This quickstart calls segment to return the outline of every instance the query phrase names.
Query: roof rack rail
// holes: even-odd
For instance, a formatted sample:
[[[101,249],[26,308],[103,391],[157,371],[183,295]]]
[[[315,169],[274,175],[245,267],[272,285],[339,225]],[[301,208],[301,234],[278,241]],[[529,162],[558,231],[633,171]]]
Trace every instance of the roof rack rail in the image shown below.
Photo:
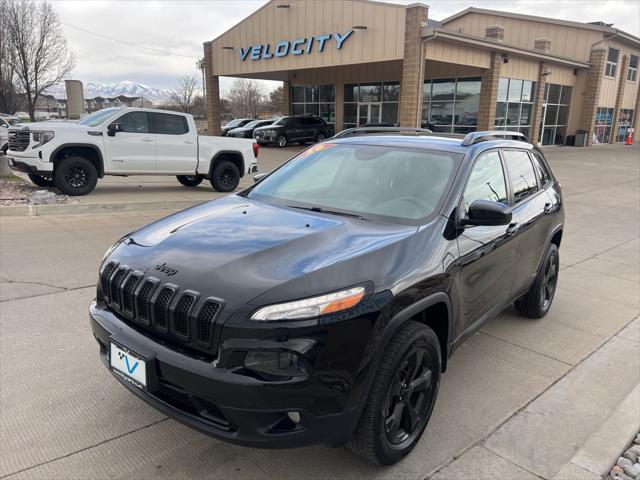
[[[528,142],[526,136],[522,133],[514,131],[496,130],[491,130],[489,131],[482,131],[472,132],[466,135],[462,142],[462,146],[469,146],[484,141],[493,140],[498,138],[508,140],[512,140]]]
[[[430,129],[403,127],[357,127],[343,130],[335,134],[333,138],[340,138],[350,136],[373,134],[380,134],[391,133],[421,135],[428,135],[432,133]]]

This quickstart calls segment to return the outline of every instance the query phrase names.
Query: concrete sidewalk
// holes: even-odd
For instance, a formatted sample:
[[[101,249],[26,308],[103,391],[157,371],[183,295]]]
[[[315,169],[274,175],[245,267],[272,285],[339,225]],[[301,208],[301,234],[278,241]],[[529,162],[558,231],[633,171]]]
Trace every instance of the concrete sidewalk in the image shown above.
[[[94,295],[98,264],[106,248],[120,236],[160,216],[162,212],[72,217],[0,218],[0,273],[0,478],[272,478],[515,479],[595,479],[610,467],[640,424],[638,389],[640,382],[640,294],[640,148],[603,145],[589,149],[555,149],[546,152],[564,189],[567,224],[560,252],[562,267],[554,306],[543,320],[527,320],[509,309],[483,327],[454,354],[442,382],[439,398],[427,431],[412,454],[394,467],[381,468],[365,463],[344,448],[332,449],[321,446],[292,450],[253,450],[216,441],[166,418],[124,390],[102,366],[87,322],[87,307]]]

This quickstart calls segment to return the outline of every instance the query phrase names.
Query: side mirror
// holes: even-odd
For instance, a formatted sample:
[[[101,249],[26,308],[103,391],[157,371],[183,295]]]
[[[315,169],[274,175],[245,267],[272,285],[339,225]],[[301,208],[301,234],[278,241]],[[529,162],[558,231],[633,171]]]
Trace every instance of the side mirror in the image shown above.
[[[475,225],[494,226],[507,225],[511,223],[512,217],[511,209],[506,205],[502,203],[485,200],[476,200],[470,205],[467,217],[462,220],[462,225]]]
[[[108,125],[107,129],[108,131],[107,132],[108,136],[115,136],[117,132],[122,130],[122,128],[121,124],[117,123],[113,123]]]
[[[257,183],[268,175],[268,173],[259,173],[253,177],[254,181],[254,183]]]

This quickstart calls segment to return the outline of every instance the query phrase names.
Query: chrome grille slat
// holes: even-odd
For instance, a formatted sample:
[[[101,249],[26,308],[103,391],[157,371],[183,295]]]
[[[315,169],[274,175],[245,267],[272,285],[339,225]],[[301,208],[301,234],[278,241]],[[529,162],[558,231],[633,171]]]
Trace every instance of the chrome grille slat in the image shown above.
[[[20,151],[24,151],[28,147],[30,140],[30,131],[26,130],[22,131],[10,131],[8,135],[8,146],[9,150]]]

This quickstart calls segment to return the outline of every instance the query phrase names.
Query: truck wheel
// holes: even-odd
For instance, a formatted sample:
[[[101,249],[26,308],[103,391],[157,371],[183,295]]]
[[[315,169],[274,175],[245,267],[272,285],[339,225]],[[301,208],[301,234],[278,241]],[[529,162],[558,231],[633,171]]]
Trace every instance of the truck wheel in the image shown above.
[[[29,179],[36,185],[42,187],[53,187],[55,186],[55,182],[51,179],[46,178],[39,175],[32,174],[28,174]]]
[[[221,192],[230,192],[236,189],[240,180],[240,172],[235,164],[226,160],[224,160],[217,163],[214,167],[210,181],[214,189]]]
[[[278,147],[282,148],[286,146],[287,144],[287,139],[285,135],[278,135],[276,140]]]
[[[441,371],[441,361],[440,344],[437,336],[431,328],[414,321],[409,321],[399,330],[386,347],[354,435],[347,444],[348,448],[365,459],[378,464],[389,465],[398,462],[414,448],[426,427],[434,406],[439,386]]]
[[[190,176],[183,175],[179,175],[176,177],[181,184],[188,187],[193,187],[197,186],[203,181],[203,177],[198,175]]]
[[[96,186],[98,177],[96,168],[90,161],[82,157],[73,156],[63,159],[57,166],[54,175],[55,186],[65,194],[72,196],[81,196],[90,193]]]

